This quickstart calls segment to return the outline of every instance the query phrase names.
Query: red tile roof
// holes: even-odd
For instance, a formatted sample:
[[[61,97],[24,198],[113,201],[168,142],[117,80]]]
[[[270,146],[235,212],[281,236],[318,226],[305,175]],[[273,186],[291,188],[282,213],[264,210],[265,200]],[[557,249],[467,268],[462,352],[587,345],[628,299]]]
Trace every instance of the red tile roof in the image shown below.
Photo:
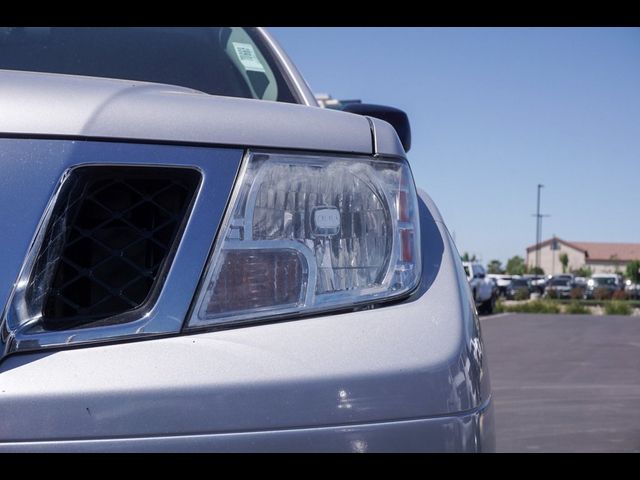
[[[612,261],[610,260],[625,261],[640,260],[640,243],[621,243],[581,242],[568,242],[555,236],[556,241],[569,247],[586,253],[588,261]],[[553,237],[540,243],[541,248],[552,243]],[[537,245],[527,246],[527,252],[535,251]]]
[[[587,258],[591,261],[608,261],[612,260],[625,261],[640,260],[640,244],[628,243],[610,243],[588,242],[571,242],[581,249],[587,251]]]

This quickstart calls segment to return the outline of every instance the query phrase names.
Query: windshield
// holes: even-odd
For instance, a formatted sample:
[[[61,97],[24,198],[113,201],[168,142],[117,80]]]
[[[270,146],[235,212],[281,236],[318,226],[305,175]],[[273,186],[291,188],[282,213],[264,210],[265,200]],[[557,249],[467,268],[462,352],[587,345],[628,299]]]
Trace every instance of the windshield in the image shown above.
[[[550,283],[551,286],[568,286],[569,284],[569,280],[565,279],[552,279]]]
[[[527,287],[528,285],[528,284],[527,280],[515,279],[513,280],[512,281],[512,286],[517,287]]]
[[[252,29],[233,27],[0,27],[0,69],[17,70],[90,76],[170,84],[194,89],[208,94],[296,103],[293,93],[260,35]]]
[[[615,285],[615,279],[610,277],[601,277],[599,278],[597,277],[593,279],[596,285],[603,286],[610,286]]]

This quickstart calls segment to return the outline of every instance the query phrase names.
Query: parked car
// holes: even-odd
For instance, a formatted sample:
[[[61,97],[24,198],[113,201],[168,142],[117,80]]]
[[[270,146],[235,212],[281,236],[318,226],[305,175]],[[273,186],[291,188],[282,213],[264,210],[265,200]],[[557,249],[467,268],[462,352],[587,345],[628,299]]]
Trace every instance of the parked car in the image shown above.
[[[410,147],[410,122],[401,110],[361,103],[353,112],[322,109],[284,51],[264,29],[232,27],[24,28],[0,28],[0,194],[0,303],[3,307],[0,343],[0,451],[490,451],[494,448],[493,411],[487,365],[474,302],[456,247],[438,210],[426,192],[416,190],[406,153]]]
[[[472,262],[463,262],[463,267],[467,277],[477,309],[480,313],[489,314],[493,313],[495,306],[497,295],[496,285],[491,280],[486,277],[486,272],[484,268],[480,263]]]
[[[585,277],[575,277],[574,280],[575,285],[578,287],[580,287],[586,289],[588,283],[588,279]]]
[[[511,281],[510,285],[507,290],[506,298],[511,300],[516,299],[529,299],[531,292],[531,288],[530,281],[524,278],[517,278],[513,277]]]
[[[640,299],[640,284],[634,284],[631,280],[627,280],[625,283],[625,291],[630,299]]]
[[[532,292],[542,296],[545,292],[546,287],[551,277],[552,276],[539,276],[533,275],[529,280],[531,287]]]
[[[614,292],[619,291],[624,289],[624,283],[621,276],[616,274],[593,274],[587,283],[587,287],[585,291],[585,298],[592,299],[596,297],[599,290],[607,296],[611,296]]]
[[[565,279],[569,281],[570,282],[575,284],[575,275],[573,274],[563,273],[565,274],[560,274],[554,275],[549,279]]]
[[[500,297],[506,297],[507,293],[507,290],[511,283],[512,276],[503,274],[488,274],[487,277],[494,280],[497,286],[497,295]]]
[[[566,298],[570,298],[571,294],[571,291],[575,286],[571,280],[565,276],[558,276],[552,278],[547,284],[544,295],[547,297]]]

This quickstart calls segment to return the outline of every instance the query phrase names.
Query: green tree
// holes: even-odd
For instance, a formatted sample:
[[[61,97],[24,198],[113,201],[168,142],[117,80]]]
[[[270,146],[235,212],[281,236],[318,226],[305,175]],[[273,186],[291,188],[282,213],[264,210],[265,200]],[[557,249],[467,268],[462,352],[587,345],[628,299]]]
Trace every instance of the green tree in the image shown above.
[[[626,275],[632,282],[636,284],[640,284],[640,260],[634,260],[629,263],[626,268]]]
[[[464,252],[464,253],[461,258],[462,261],[467,262],[475,262],[477,259],[475,254],[474,254],[470,256],[468,252]]]
[[[506,266],[506,273],[512,275],[523,275],[526,271],[526,267],[524,259],[521,257],[516,255],[508,260]]]
[[[559,256],[559,260],[562,265],[562,272],[565,273],[566,273],[568,267],[569,259],[567,253],[561,253]]]
[[[504,273],[504,270],[502,269],[501,262],[498,260],[492,260],[488,263],[487,268],[487,270],[489,274],[500,274]]]
[[[540,267],[534,267],[536,266],[532,267],[528,270],[528,273],[536,275],[544,275],[544,270]]]
[[[582,277],[590,277],[593,273],[591,267],[587,266],[582,266],[581,268],[575,269],[571,271],[575,276]]]

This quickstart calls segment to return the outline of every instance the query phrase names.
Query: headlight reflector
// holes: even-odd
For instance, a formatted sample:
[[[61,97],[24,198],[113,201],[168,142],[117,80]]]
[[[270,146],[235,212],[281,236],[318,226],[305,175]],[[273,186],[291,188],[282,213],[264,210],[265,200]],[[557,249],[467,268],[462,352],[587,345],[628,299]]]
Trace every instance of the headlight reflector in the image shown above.
[[[405,161],[343,157],[264,153],[250,153],[245,171],[237,186],[197,297],[195,309],[189,321],[191,327],[226,323],[292,313],[304,313],[370,303],[384,299],[395,298],[411,291],[419,282],[421,262],[420,258],[417,198],[410,170]]]

